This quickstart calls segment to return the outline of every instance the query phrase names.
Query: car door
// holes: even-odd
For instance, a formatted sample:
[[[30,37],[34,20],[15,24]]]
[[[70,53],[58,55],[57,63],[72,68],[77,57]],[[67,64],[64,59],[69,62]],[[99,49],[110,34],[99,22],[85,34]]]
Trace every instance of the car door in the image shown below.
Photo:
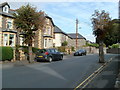
[[[55,49],[55,51],[57,59],[60,59],[61,57],[61,55],[59,51]]]
[[[51,54],[53,59],[57,59],[57,54],[54,49],[50,49]]]

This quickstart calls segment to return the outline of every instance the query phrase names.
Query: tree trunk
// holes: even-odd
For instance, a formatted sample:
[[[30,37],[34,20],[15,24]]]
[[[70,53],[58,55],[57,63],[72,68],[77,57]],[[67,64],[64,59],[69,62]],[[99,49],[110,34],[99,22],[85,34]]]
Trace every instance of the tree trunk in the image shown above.
[[[104,56],[103,45],[103,41],[101,39],[99,42],[99,63],[104,63],[105,61],[104,60]]]
[[[32,44],[29,44],[28,47],[28,62],[31,63],[32,61]]]

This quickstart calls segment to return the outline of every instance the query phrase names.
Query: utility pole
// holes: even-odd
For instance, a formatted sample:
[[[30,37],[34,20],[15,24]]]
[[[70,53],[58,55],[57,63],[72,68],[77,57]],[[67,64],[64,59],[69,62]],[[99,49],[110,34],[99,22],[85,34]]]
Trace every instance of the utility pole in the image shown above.
[[[118,8],[119,11],[118,12],[119,13],[119,17],[118,17],[119,21],[120,21],[120,0],[119,0],[119,4],[118,5],[119,8]],[[119,23],[120,23],[120,22]]]
[[[78,19],[76,19],[76,51],[78,47]]]

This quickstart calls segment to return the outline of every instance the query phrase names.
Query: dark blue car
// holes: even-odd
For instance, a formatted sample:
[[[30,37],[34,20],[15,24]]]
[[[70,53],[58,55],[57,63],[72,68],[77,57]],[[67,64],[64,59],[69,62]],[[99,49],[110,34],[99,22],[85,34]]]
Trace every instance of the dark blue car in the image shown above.
[[[57,50],[53,48],[51,49],[39,49],[37,53],[36,54],[35,60],[38,61],[49,61],[50,62],[54,60],[63,60],[63,53],[62,53]]]
[[[79,49],[81,50],[77,50],[74,54],[74,56],[79,56],[86,55],[86,50],[84,49]]]

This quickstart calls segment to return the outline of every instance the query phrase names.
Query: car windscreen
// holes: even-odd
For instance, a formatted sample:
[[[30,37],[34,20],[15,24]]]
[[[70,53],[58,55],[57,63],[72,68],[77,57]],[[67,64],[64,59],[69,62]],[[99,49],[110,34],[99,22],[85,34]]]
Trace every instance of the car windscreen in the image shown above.
[[[38,49],[38,54],[45,53],[46,51],[46,49],[40,49],[39,51]]]

